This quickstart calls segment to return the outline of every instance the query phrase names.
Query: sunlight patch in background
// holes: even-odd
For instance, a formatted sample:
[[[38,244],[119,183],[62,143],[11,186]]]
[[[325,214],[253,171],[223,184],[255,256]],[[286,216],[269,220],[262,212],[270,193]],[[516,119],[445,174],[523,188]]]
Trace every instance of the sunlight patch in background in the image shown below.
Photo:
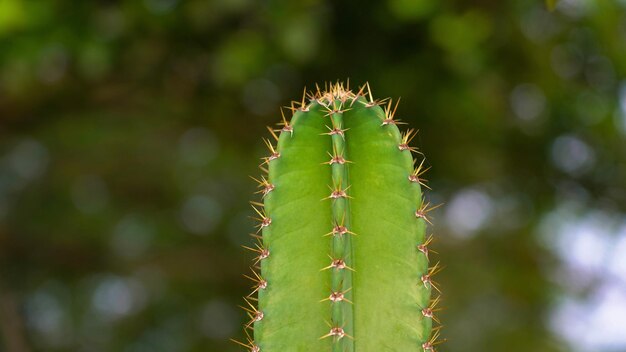
[[[569,174],[576,175],[589,170],[594,165],[595,159],[595,154],[592,148],[580,138],[572,135],[564,135],[556,138],[552,145],[551,155],[553,163],[557,168]]]
[[[586,209],[582,204],[572,201],[565,201],[544,217],[539,228],[539,239],[544,245],[555,253],[561,261],[559,266],[555,267],[547,265],[548,276],[562,288],[562,294],[556,301],[549,319],[551,329],[571,344],[570,348],[575,352],[622,351],[626,350],[626,279],[626,218],[621,214],[613,214],[603,211]]]
[[[456,193],[452,198],[449,205],[446,206],[446,211],[445,215],[447,224],[450,229],[452,234],[462,238],[471,237],[486,224],[491,217],[494,205],[492,199],[483,191],[476,189],[465,189]]]

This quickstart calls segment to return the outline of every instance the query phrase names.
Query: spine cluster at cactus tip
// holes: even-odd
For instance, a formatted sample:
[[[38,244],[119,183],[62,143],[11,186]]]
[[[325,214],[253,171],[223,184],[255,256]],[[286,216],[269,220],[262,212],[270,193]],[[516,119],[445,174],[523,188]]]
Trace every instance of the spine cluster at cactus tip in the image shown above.
[[[432,225],[428,213],[433,208],[423,198],[422,188],[428,188],[422,176],[425,171],[423,155],[409,143],[416,134],[411,128],[402,134],[397,126],[404,124],[394,117],[397,107],[389,99],[375,100],[367,83],[354,93],[341,82],[310,93],[305,92],[301,101],[292,103],[290,120],[283,115],[279,128],[269,130],[275,141],[265,140],[269,153],[260,166],[265,174],[257,178],[260,199],[251,203],[258,221],[253,245],[247,247],[255,256],[249,277],[254,286],[242,306],[250,318],[244,328],[247,340],[237,342],[251,352],[330,351],[334,352],[433,351],[439,342],[438,318],[439,288],[432,278],[441,268],[432,262],[429,246],[433,236],[426,236],[427,226]]]

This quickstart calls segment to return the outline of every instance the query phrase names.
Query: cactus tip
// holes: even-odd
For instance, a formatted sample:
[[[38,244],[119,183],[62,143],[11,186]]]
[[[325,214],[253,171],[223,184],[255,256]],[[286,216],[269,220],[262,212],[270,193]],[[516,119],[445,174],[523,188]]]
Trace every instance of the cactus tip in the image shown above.
[[[361,240],[355,239],[356,244],[371,240],[368,218],[379,215],[375,208],[371,213],[363,210],[371,196],[365,191],[379,185],[368,178],[370,173],[390,161],[403,167],[400,177],[406,181],[381,185],[401,194],[409,194],[419,202],[418,206],[401,213],[404,224],[414,229],[413,236],[398,246],[396,255],[402,255],[414,244],[418,251],[409,258],[420,270],[414,276],[418,290],[408,304],[420,303],[411,313],[422,324],[421,335],[398,342],[399,350],[410,348],[425,352],[433,352],[438,343],[439,327],[434,328],[440,297],[430,300],[434,290],[439,292],[438,285],[432,279],[441,269],[438,263],[429,267],[423,266],[424,258],[429,263],[431,236],[419,243],[413,242],[415,238],[423,239],[426,225],[431,223],[428,213],[437,207],[419,198],[422,193],[420,186],[428,187],[423,175],[427,170],[424,159],[418,164],[414,158],[412,166],[408,156],[420,151],[409,145],[417,132],[411,128],[399,137],[396,125],[404,124],[396,116],[400,99],[394,102],[388,98],[376,100],[368,82],[362,85],[356,93],[351,92],[349,79],[345,84],[338,82],[324,82],[323,91],[317,83],[314,90],[303,89],[302,98],[288,104],[293,116],[290,120],[281,107],[282,121],[268,130],[278,145],[269,138],[263,140],[270,153],[259,166],[265,174],[257,179],[257,192],[267,206],[251,201],[257,223],[254,244],[244,248],[254,252],[252,274],[243,275],[253,281],[252,292],[244,298],[243,308],[249,318],[244,327],[248,339],[237,343],[252,352],[259,352],[275,344],[269,340],[283,339],[296,332],[286,332],[279,316],[273,308],[279,300],[271,300],[272,295],[287,298],[289,309],[301,295],[283,295],[299,288],[299,282],[292,282],[292,286],[285,285],[282,277],[271,272],[281,263],[281,256],[288,252],[280,241],[272,240],[285,231],[282,212],[274,213],[276,203],[315,195],[315,199],[330,199],[331,213],[325,210],[326,221],[309,222],[311,227],[307,233],[327,233],[322,236],[332,236],[330,246],[326,244],[316,249],[316,261],[306,261],[316,266],[305,268],[322,271],[331,269],[329,273],[316,275],[317,288],[330,276],[331,286],[320,295],[323,301],[330,301],[330,307],[323,306],[314,308],[320,310],[330,308],[329,330],[320,340],[331,337],[333,350],[352,351],[355,337],[366,345],[370,342],[366,333],[355,332],[355,317],[361,316],[365,305],[356,301],[351,290],[359,291],[370,286],[374,280],[353,280],[354,265],[364,276],[368,274],[367,266],[360,267],[360,254],[354,254],[352,243],[353,229],[363,235]],[[302,164],[312,176],[324,175],[329,182],[330,196],[323,183],[316,182],[315,193],[302,191],[300,187],[290,187],[291,178],[282,178],[294,166],[301,170]],[[284,131],[293,137],[295,128],[303,137],[285,141]],[[371,137],[386,138],[385,143],[367,143]],[[319,340],[316,347],[306,345],[306,349],[318,350],[327,343]],[[322,333],[308,330],[304,334],[314,339]],[[267,278],[272,281],[271,292],[260,293],[269,286]],[[288,215],[297,217],[299,209],[293,208]],[[321,209],[328,206],[321,202],[313,205]],[[328,135],[331,143],[327,140],[314,135]],[[409,150],[408,154],[394,151],[396,146],[401,151]],[[302,262],[291,265],[301,270]],[[247,333],[254,330],[256,341]],[[332,167],[312,167],[321,163]],[[354,202],[349,194],[359,194]],[[368,323],[366,319],[357,321],[362,325]],[[278,165],[269,163],[279,158]],[[412,220],[411,212],[420,220]],[[373,331],[382,332],[382,325]],[[330,160],[323,162],[327,153]],[[380,246],[369,246],[375,251]],[[323,256],[328,252],[329,262]],[[308,148],[312,144],[319,148]],[[272,193],[278,187],[281,191]],[[404,333],[395,336],[409,336]]]

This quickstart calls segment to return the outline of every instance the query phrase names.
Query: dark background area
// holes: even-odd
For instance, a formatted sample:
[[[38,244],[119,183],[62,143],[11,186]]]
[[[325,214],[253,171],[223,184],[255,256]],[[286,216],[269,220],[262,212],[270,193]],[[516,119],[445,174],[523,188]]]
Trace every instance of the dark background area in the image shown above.
[[[430,201],[444,204],[434,212],[434,247],[445,269],[436,279],[443,290],[442,335],[448,340],[439,351],[626,351],[626,94],[626,1],[561,0],[551,13],[542,1],[465,1],[442,0],[330,1],[244,0],[42,1],[0,0],[0,351],[240,351],[228,338],[241,338],[244,313],[237,307],[250,288],[243,275],[252,256],[244,251],[254,226],[248,204],[256,185],[249,179],[265,152],[261,137],[268,135],[265,126],[280,121],[279,107],[301,98],[302,88],[349,78],[352,88],[369,81],[376,98],[403,97],[396,116],[420,130],[414,144],[427,156]]]

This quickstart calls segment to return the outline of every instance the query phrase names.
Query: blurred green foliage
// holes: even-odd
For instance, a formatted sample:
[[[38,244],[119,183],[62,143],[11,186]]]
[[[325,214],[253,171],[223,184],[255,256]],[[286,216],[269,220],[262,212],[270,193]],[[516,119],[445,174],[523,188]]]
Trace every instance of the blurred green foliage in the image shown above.
[[[626,131],[626,4],[622,1],[561,0],[550,13],[542,1],[464,1],[444,0],[333,1],[239,0],[48,1],[0,0],[0,351],[238,351],[228,338],[239,337],[244,314],[236,307],[249,289],[241,274],[247,271],[250,257],[240,248],[253,228],[247,203],[255,187],[247,175],[256,175],[266,125],[280,121],[279,107],[299,98],[303,87],[349,77],[352,86],[369,81],[377,97],[403,97],[397,116],[420,129],[417,144],[428,158],[431,201],[444,203],[435,216],[435,246],[446,269],[437,280],[444,289],[443,336],[449,338],[440,351],[571,351],[550,325],[551,308],[565,290],[557,278],[561,258],[552,251],[550,235],[538,230],[546,215],[565,202],[613,214],[623,214],[626,201],[626,153],[623,142]]]

